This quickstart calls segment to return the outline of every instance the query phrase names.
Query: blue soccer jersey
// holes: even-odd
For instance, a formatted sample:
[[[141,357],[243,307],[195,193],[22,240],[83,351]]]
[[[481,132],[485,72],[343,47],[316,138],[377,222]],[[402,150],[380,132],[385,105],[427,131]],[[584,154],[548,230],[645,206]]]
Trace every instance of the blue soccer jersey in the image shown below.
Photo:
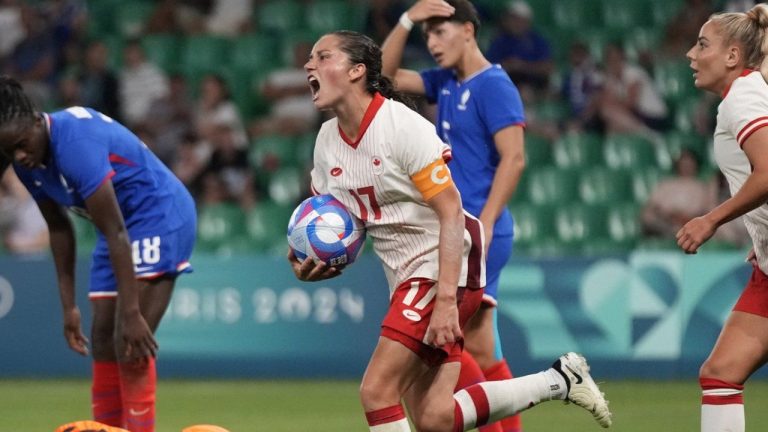
[[[437,133],[451,148],[453,158],[449,164],[453,179],[461,194],[464,208],[475,217],[479,216],[487,200],[500,158],[493,138],[494,134],[505,127],[524,124],[525,120],[521,98],[517,89],[502,68],[498,65],[492,65],[460,82],[452,69],[432,69],[421,72],[427,99],[438,106]],[[494,225],[493,236],[487,256],[486,274],[485,301],[495,305],[500,274],[512,253],[513,219],[506,207]]]
[[[194,243],[196,220],[194,201],[186,188],[160,160],[129,130],[114,120],[92,109],[80,107],[71,107],[45,116],[50,136],[49,153],[43,167],[28,169],[14,164],[17,175],[37,201],[49,199],[85,217],[89,217],[85,207],[85,199],[89,197],[106,181],[112,182],[117,200],[132,242],[135,268],[138,277],[151,277],[161,274],[188,271],[188,260]],[[114,279],[104,236],[100,232],[93,258],[91,292],[114,291]]]
[[[463,206],[472,214],[478,217],[486,202],[500,158],[493,139],[494,134],[503,128],[514,125],[524,125],[525,120],[521,98],[517,89],[499,65],[493,65],[460,82],[451,69],[434,69],[423,71],[421,75],[425,88],[427,99],[438,106],[437,133],[451,148],[453,158],[449,165],[454,180],[462,196]],[[512,235],[512,219],[506,210],[499,218],[494,229],[494,235]]]

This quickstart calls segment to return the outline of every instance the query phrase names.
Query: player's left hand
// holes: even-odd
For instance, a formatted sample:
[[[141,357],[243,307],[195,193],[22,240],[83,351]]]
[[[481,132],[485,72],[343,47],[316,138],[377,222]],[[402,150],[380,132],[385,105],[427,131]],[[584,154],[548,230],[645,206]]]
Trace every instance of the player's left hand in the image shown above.
[[[701,245],[714,235],[717,228],[716,224],[705,215],[694,218],[687,222],[678,232],[676,236],[678,246],[685,252],[689,254],[695,254]]]
[[[463,338],[463,334],[459,325],[459,318],[458,307],[455,300],[451,301],[446,299],[436,298],[435,304],[425,338],[425,343],[435,347],[440,347],[446,344],[453,343]]]
[[[134,314],[120,314],[117,325],[117,337],[120,347],[118,352],[121,353],[124,359],[130,362],[143,359],[150,356],[155,357],[158,349],[158,345],[149,326],[141,314],[137,312]]]
[[[334,266],[330,267],[322,262],[316,262],[310,258],[304,259],[304,261],[299,261],[294,252],[290,247],[287,256],[295,275],[299,280],[306,281],[318,281],[331,278],[338,276],[342,273],[340,268]]]

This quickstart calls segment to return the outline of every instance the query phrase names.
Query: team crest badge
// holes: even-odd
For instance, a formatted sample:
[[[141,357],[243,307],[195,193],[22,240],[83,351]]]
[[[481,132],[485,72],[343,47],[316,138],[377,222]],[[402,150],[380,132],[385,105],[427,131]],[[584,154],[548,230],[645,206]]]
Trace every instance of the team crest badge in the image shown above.
[[[372,172],[376,175],[380,175],[384,172],[383,162],[381,158],[377,156],[374,156],[371,161],[372,165]]]
[[[461,94],[460,102],[457,107],[459,110],[463,111],[467,109],[467,102],[468,102],[471,95],[470,91],[471,90],[467,89]]]

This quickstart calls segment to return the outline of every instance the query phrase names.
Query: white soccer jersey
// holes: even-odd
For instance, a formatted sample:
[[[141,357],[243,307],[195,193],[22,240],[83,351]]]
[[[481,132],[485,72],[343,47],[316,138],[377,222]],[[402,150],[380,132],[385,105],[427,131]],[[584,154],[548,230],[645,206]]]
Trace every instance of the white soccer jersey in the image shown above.
[[[734,81],[718,108],[717,123],[714,135],[714,151],[716,162],[727,179],[732,196],[738,192],[752,171],[751,164],[741,147],[748,137],[757,130],[768,125],[768,86],[759,71],[746,71],[743,75]],[[744,222],[752,240],[760,268],[764,273],[768,273],[768,205],[763,204],[745,215]]]
[[[440,224],[436,214],[425,201],[452,184],[450,173],[442,157],[443,144],[435,132],[434,125],[401,103],[384,98],[377,93],[365,113],[356,142],[350,141],[340,129],[336,118],[324,122],[318,134],[314,151],[314,167],[311,174],[313,193],[330,193],[342,202],[348,209],[365,223],[368,235],[373,239],[373,246],[383,265],[391,291],[408,278],[421,277],[436,280],[438,275],[438,251]],[[475,233],[470,236],[470,230],[465,230],[464,252],[459,286],[485,287],[484,258],[481,245],[482,229]],[[474,218],[465,212],[475,226],[480,227]]]

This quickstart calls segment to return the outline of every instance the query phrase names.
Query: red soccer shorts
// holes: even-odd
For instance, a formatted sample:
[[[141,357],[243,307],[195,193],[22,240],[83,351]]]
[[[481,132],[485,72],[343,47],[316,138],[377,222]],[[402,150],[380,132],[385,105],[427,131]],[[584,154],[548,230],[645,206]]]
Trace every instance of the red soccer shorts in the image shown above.
[[[758,315],[764,317],[768,317],[768,276],[764,273],[755,265],[750,279],[740,297],[732,310]]]
[[[401,343],[415,353],[428,365],[435,366],[443,363],[460,361],[461,353],[463,349],[463,341],[459,341],[436,348],[424,343],[425,336],[431,319],[436,291],[436,281],[422,278],[413,278],[405,281],[398,286],[392,296],[388,312],[383,321],[381,335]],[[483,289],[472,289],[465,287],[459,287],[457,291],[457,298],[459,313],[459,323],[462,328],[478,309],[482,301],[483,295]]]

